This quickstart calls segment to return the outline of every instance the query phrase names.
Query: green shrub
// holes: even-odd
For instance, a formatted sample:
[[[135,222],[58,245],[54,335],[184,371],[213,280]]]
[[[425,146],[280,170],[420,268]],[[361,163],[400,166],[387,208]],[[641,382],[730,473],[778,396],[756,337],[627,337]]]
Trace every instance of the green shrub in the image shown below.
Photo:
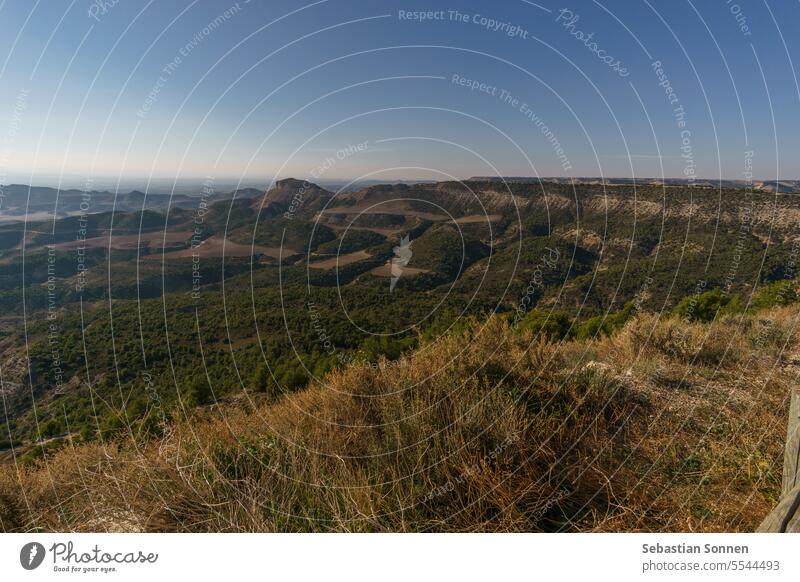
[[[783,280],[764,285],[754,292],[749,306],[753,309],[760,309],[788,305],[796,302],[798,297],[794,281],[790,280]]]
[[[203,376],[199,376],[190,383],[185,391],[184,398],[186,405],[192,407],[207,404],[212,401],[213,395],[208,380]]]
[[[587,339],[603,335],[610,335],[615,331],[623,326],[630,318],[633,313],[633,304],[629,301],[622,309],[612,314],[595,316],[587,320],[578,327],[575,335],[577,339]]]
[[[558,341],[570,337],[573,333],[572,326],[573,320],[566,311],[546,311],[537,309],[533,309],[527,313],[517,325],[518,331],[528,331],[535,335],[542,335],[552,341]]]
[[[674,311],[675,314],[682,319],[694,322],[708,322],[715,319],[731,301],[731,297],[718,288],[716,288],[700,294],[696,294],[684,297],[678,304]]]

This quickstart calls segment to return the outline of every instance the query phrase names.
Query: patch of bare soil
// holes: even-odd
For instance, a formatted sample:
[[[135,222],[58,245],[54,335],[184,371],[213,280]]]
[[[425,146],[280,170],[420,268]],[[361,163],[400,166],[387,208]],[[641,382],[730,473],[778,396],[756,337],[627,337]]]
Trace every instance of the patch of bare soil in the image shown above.
[[[111,248],[117,250],[135,250],[137,246],[145,248],[159,248],[166,246],[181,244],[190,239],[192,235],[192,231],[179,231],[177,232],[155,232],[126,235],[106,235],[80,240],[76,240],[50,245],[56,250],[68,250],[80,248]]]
[[[264,255],[274,258],[286,257],[298,254],[293,249],[273,247],[235,243],[222,237],[213,236],[195,246],[163,254],[163,258],[168,260],[179,258],[191,257],[196,254],[203,258],[236,257],[243,257],[255,255]],[[144,258],[150,260],[161,260],[162,256],[159,252]]]
[[[342,267],[346,265],[364,260],[371,257],[371,255],[365,251],[361,250],[352,253],[340,255],[323,260],[309,263],[310,268],[330,270],[338,267]]]

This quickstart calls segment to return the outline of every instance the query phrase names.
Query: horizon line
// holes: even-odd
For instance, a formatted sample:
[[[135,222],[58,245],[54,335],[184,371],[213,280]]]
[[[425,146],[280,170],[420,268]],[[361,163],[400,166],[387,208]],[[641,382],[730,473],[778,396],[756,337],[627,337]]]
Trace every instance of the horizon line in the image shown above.
[[[295,175],[281,177],[201,176],[188,176],[177,178],[170,176],[132,176],[121,178],[114,176],[97,175],[85,181],[93,182],[99,179],[107,180],[123,184],[141,180],[147,182],[157,182],[171,181],[176,184],[194,181],[206,181],[223,182],[229,185],[238,181],[243,187],[251,187],[243,184],[256,182],[267,183],[289,180],[296,180],[319,184],[337,182],[349,182],[355,184],[365,182],[385,183],[406,182],[428,183],[482,181],[536,181],[605,180],[624,180],[642,182],[680,181],[685,183],[716,182],[762,183],[789,182],[800,182],[800,178],[740,178],[718,177],[714,178],[658,177],[648,176],[636,177],[613,175],[615,176],[594,176],[590,175],[572,176],[555,175],[543,176],[510,175],[496,176],[477,175],[451,180],[441,180],[417,177],[393,177],[384,179],[340,177],[333,177],[324,179],[311,177],[302,178]],[[80,189],[68,185],[56,186],[49,180],[33,183],[12,180],[5,183],[0,182],[0,189],[12,186],[45,187],[65,190]],[[70,175],[71,179],[79,175]]]

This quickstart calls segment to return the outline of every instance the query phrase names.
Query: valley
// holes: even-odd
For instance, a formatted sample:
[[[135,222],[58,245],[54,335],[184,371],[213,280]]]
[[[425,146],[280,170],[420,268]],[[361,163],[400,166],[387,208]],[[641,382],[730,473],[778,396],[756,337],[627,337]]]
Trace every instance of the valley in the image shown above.
[[[7,240],[0,258],[0,342],[5,423],[0,449],[3,462],[35,463],[72,443],[91,443],[162,435],[179,417],[218,406],[239,406],[243,399],[267,406],[324,384],[326,377],[354,365],[397,361],[458,330],[465,321],[478,321],[494,315],[542,341],[599,341],[644,314],[701,321],[795,301],[794,278],[800,239],[800,197],[763,191],[676,187],[484,181],[373,185],[355,191],[333,192],[305,181],[286,179],[259,195],[225,197],[204,207],[92,214],[24,225],[25,245],[16,240],[21,225],[0,225],[0,240]]]

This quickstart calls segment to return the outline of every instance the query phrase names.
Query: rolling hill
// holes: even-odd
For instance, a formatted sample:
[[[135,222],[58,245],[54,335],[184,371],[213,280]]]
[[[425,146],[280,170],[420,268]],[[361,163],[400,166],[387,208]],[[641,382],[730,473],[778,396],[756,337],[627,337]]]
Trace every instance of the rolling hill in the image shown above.
[[[236,407],[252,394],[265,406],[281,407],[291,393],[301,398],[356,363],[398,362],[469,321],[483,321],[495,316],[548,341],[605,341],[629,321],[650,314],[658,319],[679,313],[688,321],[708,321],[718,317],[749,317],[754,309],[793,303],[796,295],[783,289],[794,280],[799,242],[800,197],[761,190],[630,184],[617,185],[485,180],[432,183],[375,184],[337,193],[303,180],[278,180],[266,193],[253,191],[212,201],[194,197],[190,206],[97,214],[0,226],[0,344],[5,421],[0,456],[34,466],[72,443],[94,446],[127,438],[162,438],[176,427],[170,419],[181,410],[202,410],[215,402]]]

